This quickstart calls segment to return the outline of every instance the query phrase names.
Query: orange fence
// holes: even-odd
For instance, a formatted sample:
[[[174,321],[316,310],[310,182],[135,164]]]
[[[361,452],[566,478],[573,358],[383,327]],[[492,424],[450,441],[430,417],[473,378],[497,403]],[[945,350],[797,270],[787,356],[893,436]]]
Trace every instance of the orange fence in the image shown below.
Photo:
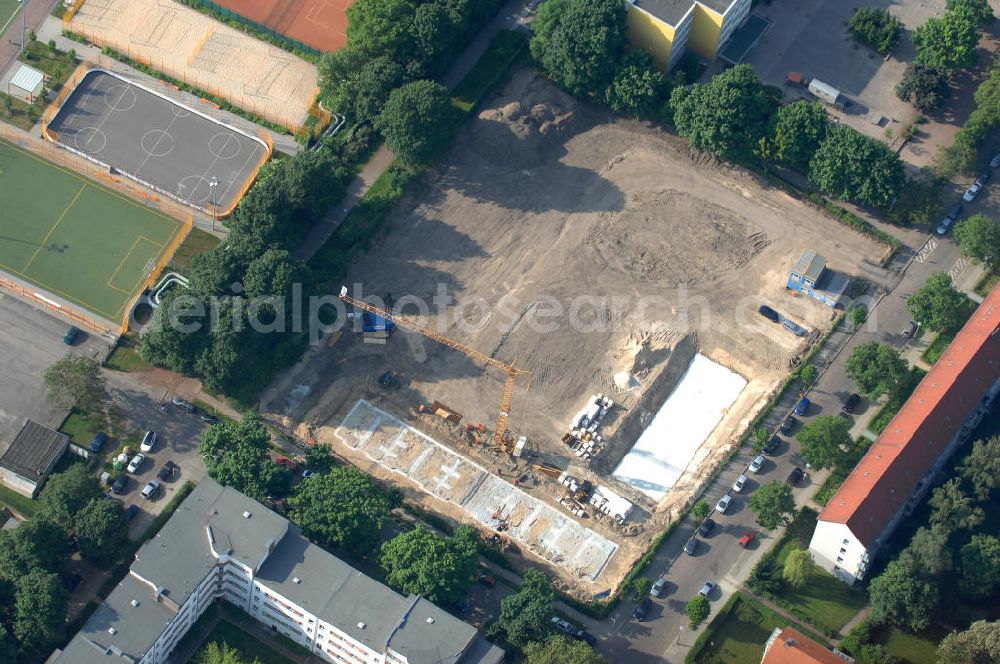
[[[41,294],[30,286],[0,274],[0,289],[9,293],[31,304],[38,306],[79,326],[101,335],[106,335],[116,339],[126,332],[127,326],[116,329],[107,321],[92,317],[66,304]]]
[[[216,219],[221,219],[227,217],[231,214],[250,188],[254,183],[261,169],[270,158],[273,152],[273,140],[270,133],[259,129],[256,132],[258,137],[266,143],[267,151],[266,156],[248,178],[230,206],[223,210],[219,210],[213,202],[214,215]]]
[[[63,17],[63,28],[68,30],[68,27],[73,18],[85,2],[85,0],[75,0],[70,8],[66,12]]]
[[[55,116],[69,95],[84,78],[92,66],[88,63],[83,61],[74,71],[63,85],[60,91],[46,109],[42,116],[42,133],[47,136],[47,126]]]
[[[124,334],[128,330],[132,311],[145,290],[150,288],[173,257],[192,229],[194,221],[192,217],[188,217],[180,231],[164,251],[159,261],[147,276],[146,280],[133,299],[129,303],[122,321],[120,334]]]

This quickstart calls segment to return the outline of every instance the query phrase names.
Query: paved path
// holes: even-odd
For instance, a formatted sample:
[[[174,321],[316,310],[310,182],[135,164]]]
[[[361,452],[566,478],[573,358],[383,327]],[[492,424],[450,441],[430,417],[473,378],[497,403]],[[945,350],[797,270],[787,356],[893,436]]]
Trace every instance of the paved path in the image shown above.
[[[5,71],[16,59],[22,48],[20,43],[21,35],[22,16],[18,15],[14,20],[0,39],[0,71]],[[59,0],[27,0],[28,4],[24,18],[26,26],[25,32],[30,31],[38,32],[41,25],[49,15]]]
[[[317,223],[293,254],[299,260],[308,261],[329,238],[351,210],[367,192],[378,178],[385,172],[395,159],[395,155],[384,144],[366,164],[349,186],[344,200],[335,207],[330,209],[325,217]],[[441,79],[441,83],[450,89],[454,88],[478,61],[498,32],[505,29],[512,29],[520,26],[529,0],[512,0],[500,10],[494,18],[473,40],[457,58],[449,70]]]

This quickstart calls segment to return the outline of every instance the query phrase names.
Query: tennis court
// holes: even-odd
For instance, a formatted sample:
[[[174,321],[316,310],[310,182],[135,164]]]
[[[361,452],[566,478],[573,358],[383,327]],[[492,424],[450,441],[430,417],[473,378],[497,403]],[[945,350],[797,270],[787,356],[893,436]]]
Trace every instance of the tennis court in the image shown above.
[[[147,278],[172,247],[184,224],[53,164],[9,142],[0,141],[0,269],[112,322],[121,321],[128,305],[144,286]]]

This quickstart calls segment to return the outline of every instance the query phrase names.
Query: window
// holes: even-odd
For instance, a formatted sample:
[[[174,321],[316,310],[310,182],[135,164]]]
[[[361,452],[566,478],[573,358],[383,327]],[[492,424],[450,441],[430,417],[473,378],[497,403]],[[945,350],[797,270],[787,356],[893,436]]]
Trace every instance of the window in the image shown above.
[[[843,557],[838,557],[837,559],[837,563],[842,563],[843,561]]]
[[[843,545],[845,546],[849,544],[849,539],[844,539],[842,542]]]
[[[843,554],[846,553],[846,547],[842,547],[839,552],[839,553]]]

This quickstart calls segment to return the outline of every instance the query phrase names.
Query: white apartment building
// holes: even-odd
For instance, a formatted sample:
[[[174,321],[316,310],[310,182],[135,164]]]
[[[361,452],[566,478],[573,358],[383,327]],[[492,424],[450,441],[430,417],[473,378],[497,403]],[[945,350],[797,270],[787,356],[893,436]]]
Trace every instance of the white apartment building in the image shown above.
[[[62,651],[56,651],[46,664],[106,664],[119,661],[134,664],[163,664],[189,629],[215,600],[223,599],[327,661],[350,664],[492,664],[503,661],[504,651],[485,641],[474,628],[418,596],[405,597],[361,573],[308,540],[294,524],[240,493],[206,478],[193,490],[158,534],[139,550],[128,574]]]

